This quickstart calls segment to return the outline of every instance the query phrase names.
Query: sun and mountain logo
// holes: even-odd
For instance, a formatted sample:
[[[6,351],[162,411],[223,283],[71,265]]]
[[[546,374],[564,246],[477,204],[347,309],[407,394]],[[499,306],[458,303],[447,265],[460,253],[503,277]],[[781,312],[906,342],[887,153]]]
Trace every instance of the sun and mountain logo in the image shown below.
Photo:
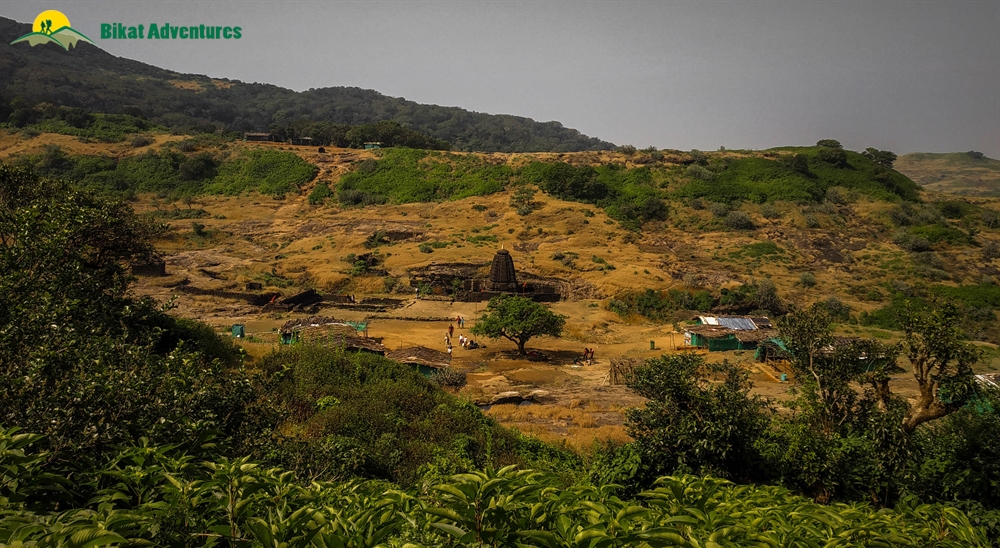
[[[46,10],[39,14],[34,21],[31,33],[24,35],[11,42],[11,44],[27,41],[32,47],[40,44],[55,43],[68,51],[71,47],[75,47],[80,40],[96,46],[90,38],[72,28],[69,19],[62,13],[56,10]]]

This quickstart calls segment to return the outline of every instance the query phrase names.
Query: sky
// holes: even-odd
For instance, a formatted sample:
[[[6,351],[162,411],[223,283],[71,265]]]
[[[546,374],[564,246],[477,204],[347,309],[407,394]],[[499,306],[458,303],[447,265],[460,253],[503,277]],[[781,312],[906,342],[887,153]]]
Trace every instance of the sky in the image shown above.
[[[873,147],[898,153],[980,151],[1000,159],[1000,1],[725,1],[598,2],[534,1],[530,2],[332,1],[43,1],[2,0],[0,15],[27,23],[45,8],[63,11],[75,27],[111,53],[180,72],[273,84],[296,90],[334,86],[356,86],[423,103],[552,120],[613,143],[676,149],[763,148],[813,144],[820,139],[838,139],[851,150]],[[241,26],[242,39],[225,41],[100,40],[100,23],[113,23]]]

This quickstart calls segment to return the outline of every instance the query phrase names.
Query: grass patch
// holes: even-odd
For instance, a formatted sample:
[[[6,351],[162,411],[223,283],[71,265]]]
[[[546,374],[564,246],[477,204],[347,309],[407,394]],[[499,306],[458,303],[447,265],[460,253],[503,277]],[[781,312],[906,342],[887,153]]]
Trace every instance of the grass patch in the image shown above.
[[[734,259],[751,258],[758,258],[770,256],[782,255],[786,252],[773,242],[756,242],[744,246],[738,250],[730,253],[729,256]]]
[[[713,175],[710,180],[694,177],[676,191],[677,196],[686,199],[699,198],[722,203],[737,203],[746,201],[761,203],[788,200],[804,203],[822,201],[828,189],[837,186],[858,191],[880,200],[918,200],[919,186],[900,173],[882,168],[858,153],[846,150],[846,163],[839,167],[820,158],[821,147],[784,147],[772,151],[787,151],[805,157],[807,168],[794,169],[790,158],[738,158],[712,164],[707,168]]]
[[[40,154],[19,156],[15,163],[29,167],[38,175],[63,179],[104,194],[125,195],[141,192],[155,193],[162,197],[174,199],[203,194],[235,195],[253,191],[278,197],[297,189],[315,176],[317,168],[292,153],[261,149],[248,150],[236,155],[220,158],[206,151],[190,154],[186,154],[174,149],[166,149],[159,152],[150,151],[118,160],[105,156],[83,155],[68,155],[59,146],[49,146]]]
[[[472,196],[480,196],[500,192],[510,182],[513,172],[506,165],[494,165],[477,156],[453,154],[410,149],[386,149],[379,160],[367,160],[360,162],[355,170],[342,177],[339,184],[341,202],[352,203],[353,193],[366,193],[383,202],[401,203],[430,202],[461,199]]]

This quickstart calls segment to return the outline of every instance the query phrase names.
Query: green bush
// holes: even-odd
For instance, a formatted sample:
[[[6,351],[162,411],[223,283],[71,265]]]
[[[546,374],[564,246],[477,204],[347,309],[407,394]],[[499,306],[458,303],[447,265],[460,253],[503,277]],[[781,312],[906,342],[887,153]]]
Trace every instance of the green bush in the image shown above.
[[[724,222],[727,227],[736,230],[752,230],[756,228],[756,225],[747,213],[742,211],[731,211],[725,217]]]
[[[373,163],[359,165],[358,169],[343,176],[339,184],[340,201],[352,205],[359,204],[358,197],[352,193],[365,193],[384,202],[399,203],[427,202],[462,199],[467,197],[487,195],[501,191],[508,185],[512,176],[512,170],[504,165],[494,165],[477,156],[442,153],[431,153],[422,150],[402,149],[388,149],[383,151],[381,158]]]
[[[807,172],[798,171],[781,159],[751,157],[734,159],[724,165],[711,182],[695,179],[680,186],[675,195],[682,198],[699,198],[730,204],[748,201],[758,203],[781,200],[805,203],[822,201],[832,186],[865,194],[877,199],[917,201],[920,187],[900,173],[880,167],[858,153],[825,147],[786,147],[775,151],[785,151],[806,157],[809,168]],[[836,155],[833,163],[821,159],[820,155]]]
[[[253,191],[274,196],[278,196],[291,192],[297,192],[300,187],[314,178],[319,168],[306,162],[293,153],[276,151],[265,149],[252,149],[243,152],[238,156],[219,165],[217,176],[205,186],[205,191],[209,193],[232,195]]]
[[[334,194],[328,185],[324,182],[318,182],[308,197],[308,201],[310,205],[320,205],[324,203],[326,199],[334,197]]]

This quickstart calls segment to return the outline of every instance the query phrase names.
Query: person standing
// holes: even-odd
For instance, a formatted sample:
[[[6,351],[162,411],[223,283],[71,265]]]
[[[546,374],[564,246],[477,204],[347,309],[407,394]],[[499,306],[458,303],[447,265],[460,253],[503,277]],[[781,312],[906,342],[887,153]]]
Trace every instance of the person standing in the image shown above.
[[[448,330],[449,337],[452,336],[453,336],[454,330],[454,324],[450,324]]]

